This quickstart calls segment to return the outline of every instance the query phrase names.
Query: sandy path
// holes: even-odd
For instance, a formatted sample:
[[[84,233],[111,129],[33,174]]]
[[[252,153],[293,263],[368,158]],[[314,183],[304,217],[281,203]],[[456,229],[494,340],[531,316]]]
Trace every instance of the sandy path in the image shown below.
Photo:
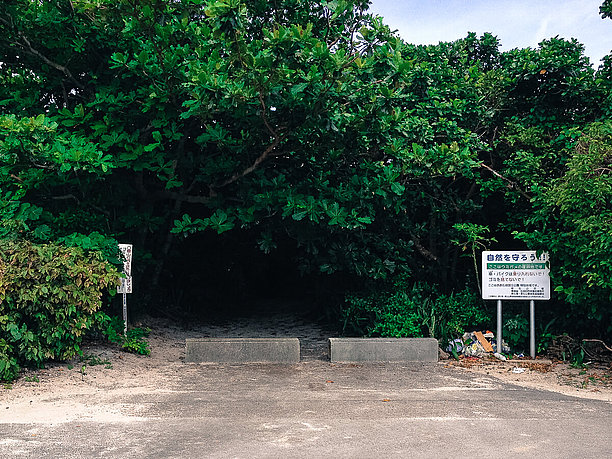
[[[61,363],[52,363],[45,369],[25,372],[15,383],[0,387],[0,422],[64,422],[93,419],[112,421],[127,421],[123,407],[105,403],[122,394],[142,394],[144,400],[148,394],[159,393],[174,385],[188,365],[183,362],[185,351],[185,339],[199,337],[300,337],[304,366],[310,361],[325,361],[327,357],[327,338],[335,335],[315,323],[287,312],[243,318],[211,325],[195,325],[185,329],[158,319],[149,319],[143,325],[153,328],[149,340],[152,355],[147,357],[126,353],[115,346],[99,342],[89,342],[83,348],[84,357]],[[439,365],[455,368],[459,372],[471,372],[475,378],[492,377],[521,386],[556,392],[573,396],[612,402],[612,368],[592,366],[587,369],[578,369],[562,363],[529,365],[522,363],[491,361],[441,361]],[[138,419],[138,412],[129,414],[130,422]],[[517,367],[527,367],[520,374],[512,371]]]

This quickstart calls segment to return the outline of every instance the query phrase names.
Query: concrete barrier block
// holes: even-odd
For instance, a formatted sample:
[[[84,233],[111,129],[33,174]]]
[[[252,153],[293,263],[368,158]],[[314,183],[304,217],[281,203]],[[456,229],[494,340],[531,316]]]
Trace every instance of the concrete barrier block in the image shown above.
[[[298,338],[197,338],[186,340],[186,362],[215,363],[297,363],[300,359],[300,347]]]
[[[331,362],[438,362],[438,341],[433,338],[329,338],[329,353]]]

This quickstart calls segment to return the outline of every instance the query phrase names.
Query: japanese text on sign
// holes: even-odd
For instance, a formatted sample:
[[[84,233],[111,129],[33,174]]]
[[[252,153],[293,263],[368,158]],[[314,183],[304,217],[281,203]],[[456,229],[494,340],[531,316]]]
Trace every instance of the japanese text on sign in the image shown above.
[[[119,244],[119,248],[122,254],[124,262],[123,272],[126,277],[120,279],[121,284],[118,288],[117,293],[132,293],[132,278],[131,274],[132,252],[132,244]]]
[[[482,255],[482,299],[546,300],[550,300],[549,258],[547,253],[538,253],[534,251],[484,251]]]

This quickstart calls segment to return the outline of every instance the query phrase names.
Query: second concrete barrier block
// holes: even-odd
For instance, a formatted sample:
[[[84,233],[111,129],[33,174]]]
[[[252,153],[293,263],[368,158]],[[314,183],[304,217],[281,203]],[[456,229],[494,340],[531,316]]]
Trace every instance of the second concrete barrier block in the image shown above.
[[[434,338],[329,338],[329,353],[331,362],[438,362],[438,341]]]

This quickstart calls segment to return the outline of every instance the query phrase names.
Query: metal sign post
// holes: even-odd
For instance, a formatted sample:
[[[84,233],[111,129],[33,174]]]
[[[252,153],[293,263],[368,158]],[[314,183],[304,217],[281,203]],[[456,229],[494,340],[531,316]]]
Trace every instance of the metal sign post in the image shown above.
[[[501,300],[497,300],[497,345],[496,352],[500,354],[502,354],[503,351],[502,346],[502,310],[502,302]]]
[[[536,352],[535,341],[535,303],[533,299],[530,302],[530,355],[532,359],[535,359]]]
[[[127,294],[132,292],[132,278],[131,274],[132,252],[133,247],[132,244],[119,244],[119,248],[121,252],[124,262],[123,273],[125,274],[125,278],[121,278],[121,284],[116,292],[123,294],[123,312],[124,330],[124,334],[127,335],[128,320],[127,307]]]
[[[534,300],[550,300],[550,293],[549,258],[548,253],[538,253],[534,251],[483,251],[482,256],[482,299],[497,299],[497,353],[502,351],[502,300],[530,300],[530,356],[535,359],[535,305]]]
[[[123,292],[123,311],[124,331],[124,335],[127,335],[127,325],[128,321],[127,310],[127,294]]]

